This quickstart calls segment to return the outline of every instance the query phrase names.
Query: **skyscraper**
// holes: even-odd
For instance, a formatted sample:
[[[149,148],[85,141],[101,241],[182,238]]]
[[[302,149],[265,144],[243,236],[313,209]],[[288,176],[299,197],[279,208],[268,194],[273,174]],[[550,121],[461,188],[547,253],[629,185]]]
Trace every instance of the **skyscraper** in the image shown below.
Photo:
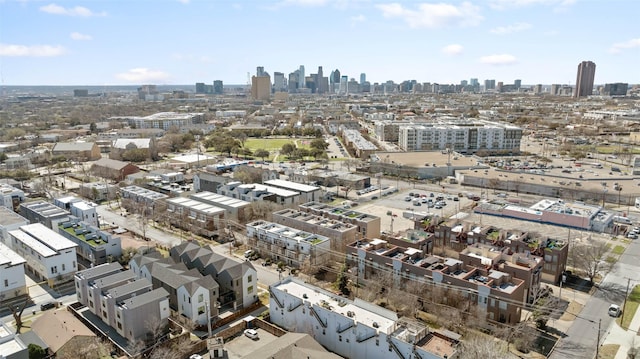
[[[361,73],[360,76],[360,84],[362,87],[366,81],[366,75],[365,73]]]
[[[299,75],[298,73],[299,79],[298,88],[300,89],[305,88],[305,70],[304,65],[300,65],[299,70]]]
[[[578,66],[576,84],[574,95],[577,98],[592,95],[592,93],[594,82],[596,65],[591,61],[582,61]]]
[[[332,71],[332,76],[330,80],[333,84],[333,88],[331,90],[333,93],[338,92],[340,88],[341,78],[341,74],[338,68],[337,70]]]
[[[514,86],[516,90],[519,90],[521,87],[521,81],[520,79],[516,79],[515,81],[514,79]]]
[[[271,93],[271,85],[270,76],[265,71],[264,76],[253,76],[251,80],[252,80],[252,84],[251,89],[252,98],[256,100],[269,100]]]
[[[221,80],[214,80],[214,84],[213,85],[214,89],[214,94],[223,94],[223,81]]]

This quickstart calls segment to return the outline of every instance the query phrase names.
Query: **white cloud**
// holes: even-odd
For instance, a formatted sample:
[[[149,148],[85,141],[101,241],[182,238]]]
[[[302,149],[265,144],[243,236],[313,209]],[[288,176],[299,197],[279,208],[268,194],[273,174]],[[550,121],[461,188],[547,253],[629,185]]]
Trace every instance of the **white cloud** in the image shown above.
[[[350,18],[351,24],[352,27],[356,25],[357,23],[361,23],[365,21],[366,21],[366,17],[364,15],[360,14],[359,15],[353,16]]]
[[[516,24],[505,26],[501,26],[490,30],[491,33],[500,35],[511,34],[511,33],[523,31],[531,28],[532,26],[530,24],[526,23],[514,23]]]
[[[79,6],[67,8],[53,3],[48,5],[40,7],[39,9],[44,12],[57,15],[62,15],[82,17],[102,16],[106,16],[105,12],[96,13],[85,7]]]
[[[302,6],[307,7],[322,6],[326,5],[330,1],[326,0],[285,0],[280,3],[281,6],[293,5],[294,6]]]
[[[517,63],[517,59],[515,56],[508,54],[495,54],[481,57],[480,60],[481,63],[492,65],[511,65]]]
[[[539,5],[550,6],[554,6],[558,9],[566,8],[576,3],[578,0],[489,0],[489,6],[495,9],[499,9],[514,8],[522,7]]]
[[[400,18],[406,22],[411,28],[436,28],[450,26],[471,26],[476,25],[484,19],[480,12],[480,8],[468,2],[464,2],[457,6],[452,4],[442,3],[421,3],[416,10],[406,8],[399,3],[381,4],[375,6],[382,11],[384,17],[389,18]]]
[[[163,81],[169,78],[169,75],[163,71],[153,70],[146,68],[133,68],[124,73],[120,73],[116,75],[117,78],[129,82],[135,83],[154,82]]]
[[[176,0],[179,2],[183,4],[189,4],[190,2],[190,0]]]
[[[83,34],[78,32],[74,32],[70,34],[71,39],[80,41],[85,40],[92,40],[92,36],[91,35]]]
[[[640,48],[640,38],[637,38],[626,41],[627,42],[617,43],[613,44],[609,50],[609,52],[616,54],[621,52],[626,49],[639,48]]]
[[[452,56],[461,54],[463,51],[463,46],[462,46],[458,44],[450,44],[441,49],[444,54],[446,54]]]
[[[43,45],[33,45],[29,46],[25,45],[7,44],[0,44],[0,56],[15,57],[53,57],[62,55],[66,52],[65,48],[61,46]]]

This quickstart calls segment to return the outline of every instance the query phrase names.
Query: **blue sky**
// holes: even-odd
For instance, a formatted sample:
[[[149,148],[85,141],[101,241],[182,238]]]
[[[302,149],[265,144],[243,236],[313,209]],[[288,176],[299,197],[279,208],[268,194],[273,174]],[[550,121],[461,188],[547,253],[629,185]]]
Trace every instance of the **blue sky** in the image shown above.
[[[578,62],[589,59],[597,64],[595,83],[617,82],[640,83],[640,28],[637,24],[640,5],[638,0],[485,0],[467,1],[297,0],[131,0],[74,2],[70,1],[0,0],[0,68],[3,85],[54,85],[189,84],[220,79],[226,84],[245,84],[248,72],[254,75],[256,66],[262,66],[271,74],[276,71],[287,74],[304,64],[307,74],[316,72],[320,64],[326,77],[336,67],[345,75],[358,79],[363,71],[371,82],[414,80],[421,82],[457,83],[466,78],[495,79],[506,84],[521,78],[523,84],[574,84]]]

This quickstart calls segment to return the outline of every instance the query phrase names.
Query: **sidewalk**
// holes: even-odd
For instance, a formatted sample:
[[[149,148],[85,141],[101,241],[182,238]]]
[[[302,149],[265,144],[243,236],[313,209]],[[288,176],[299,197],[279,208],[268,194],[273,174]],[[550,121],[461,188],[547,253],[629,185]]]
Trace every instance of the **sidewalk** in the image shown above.
[[[626,359],[628,351],[631,347],[636,347],[640,346],[640,338],[638,338],[638,332],[640,329],[640,310],[637,310],[632,320],[629,325],[629,329],[626,330],[618,325],[615,321],[612,324],[602,345],[613,344],[619,344],[620,346],[616,354],[615,359]]]
[[[575,319],[575,316],[579,314],[583,307],[592,296],[588,293],[564,287],[560,290],[559,286],[549,284],[545,284],[553,289],[553,293],[557,294],[563,300],[569,303],[565,313],[559,319],[551,320],[548,326],[552,327],[565,334],[569,328],[573,323]]]

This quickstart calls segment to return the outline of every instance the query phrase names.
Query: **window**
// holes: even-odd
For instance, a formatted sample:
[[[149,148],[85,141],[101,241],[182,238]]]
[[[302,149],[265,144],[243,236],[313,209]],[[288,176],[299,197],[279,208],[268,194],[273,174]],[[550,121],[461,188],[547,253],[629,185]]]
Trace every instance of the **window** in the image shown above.
[[[198,315],[204,314],[205,312],[205,306],[202,306],[198,307]]]
[[[65,271],[66,269],[65,264],[62,264],[62,271]]]
[[[339,336],[339,340],[341,343],[342,339],[342,337],[340,334]]]
[[[251,283],[252,281],[252,275],[249,275],[248,278],[248,282]]]
[[[253,286],[249,286],[247,289],[247,293],[250,294],[253,292]]]
[[[51,272],[52,274],[56,274],[58,272],[57,267],[58,266],[55,266],[51,267]]]
[[[10,286],[9,285],[8,279],[4,279],[4,286],[6,287]]]
[[[122,325],[121,322],[117,322],[118,329],[122,329]]]
[[[199,294],[198,297],[198,303],[202,303],[204,299],[204,295],[203,294]]]

